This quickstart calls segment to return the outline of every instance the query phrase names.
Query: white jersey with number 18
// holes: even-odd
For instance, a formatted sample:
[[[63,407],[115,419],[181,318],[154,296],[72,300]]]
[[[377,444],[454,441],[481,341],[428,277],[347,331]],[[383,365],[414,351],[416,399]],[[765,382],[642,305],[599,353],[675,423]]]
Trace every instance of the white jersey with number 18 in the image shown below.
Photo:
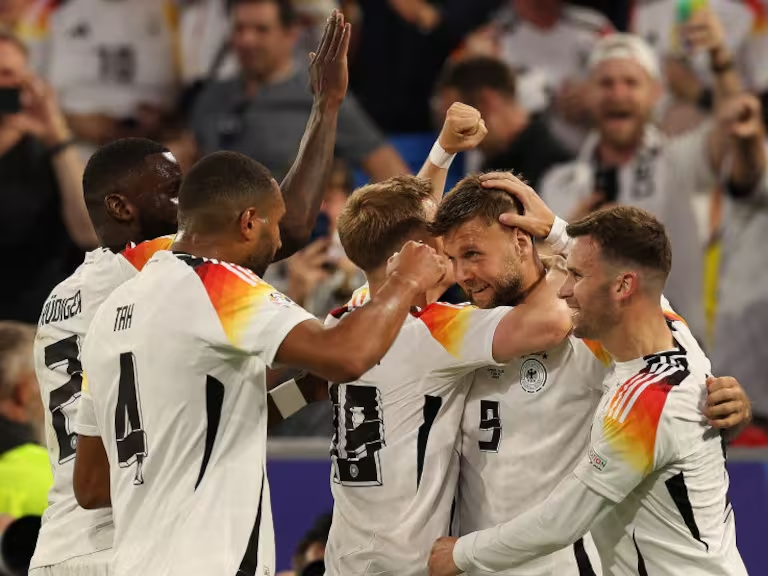
[[[429,551],[434,540],[449,533],[450,517],[458,473],[458,433],[469,381],[466,376],[479,366],[494,364],[492,349],[496,327],[510,308],[482,310],[472,307],[435,303],[408,317],[392,347],[379,364],[354,383],[331,386],[335,430],[332,445],[331,487],[335,501],[332,524],[326,551],[326,575],[331,576],[363,575],[426,576]],[[327,322],[334,323],[346,313],[365,303],[368,290],[361,290],[354,297],[350,305],[331,316]]]
[[[49,493],[49,505],[43,516],[41,529],[30,568],[55,565],[75,557],[82,557],[111,548],[113,535],[112,515],[109,509],[87,511],[78,506],[72,487],[76,440],[73,428],[79,406],[82,378],[80,351],[85,335],[98,308],[114,289],[135,275],[156,251],[166,249],[172,244],[172,237],[168,236],[129,246],[120,255],[101,248],[88,253],[83,264],[71,276],[56,287],[44,304],[39,322],[34,348],[35,369],[45,409],[47,446],[55,481]]]
[[[315,318],[243,267],[165,251],[157,253],[138,275],[115,290],[97,312],[83,347],[83,367],[86,375],[76,429],[79,434],[101,437],[109,459],[115,532],[114,575],[187,576],[191,574],[265,576],[274,574],[274,538],[266,468],[266,368],[273,364],[280,345],[295,325]]]

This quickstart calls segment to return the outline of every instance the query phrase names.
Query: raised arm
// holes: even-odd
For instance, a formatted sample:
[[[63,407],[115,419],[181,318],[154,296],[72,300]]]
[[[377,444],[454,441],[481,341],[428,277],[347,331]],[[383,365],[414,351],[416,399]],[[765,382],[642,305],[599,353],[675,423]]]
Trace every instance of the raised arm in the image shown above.
[[[488,131],[479,111],[472,107],[457,101],[448,109],[442,130],[426,161],[417,175],[431,181],[433,190],[433,198],[437,204],[443,197],[448,170],[456,154],[472,149],[478,146],[486,136]]]
[[[332,167],[339,109],[347,91],[348,80],[347,57],[351,26],[345,22],[342,13],[335,9],[329,18],[317,53],[310,54],[311,63],[309,67],[311,86],[314,97],[312,110],[296,159],[287,175],[280,185],[286,206],[286,213],[280,224],[282,247],[275,257],[276,261],[286,258],[303,248],[308,241],[321,205],[328,177]]]
[[[591,489],[572,474],[556,488],[554,492],[542,503],[508,522],[492,528],[469,534],[459,539],[441,538],[433,546],[429,563],[430,576],[451,576],[464,572],[484,571],[489,573],[511,569],[529,561],[567,547],[584,535],[598,516],[613,507],[614,503]]]
[[[276,358],[277,363],[302,368],[332,382],[345,382],[355,380],[375,365],[389,350],[409,312],[413,301],[439,282],[446,272],[447,266],[445,259],[437,255],[433,249],[425,245],[410,242],[401,250],[398,265],[394,267],[374,300],[347,316],[339,324],[328,328],[316,321],[303,322],[290,331],[277,351]]]

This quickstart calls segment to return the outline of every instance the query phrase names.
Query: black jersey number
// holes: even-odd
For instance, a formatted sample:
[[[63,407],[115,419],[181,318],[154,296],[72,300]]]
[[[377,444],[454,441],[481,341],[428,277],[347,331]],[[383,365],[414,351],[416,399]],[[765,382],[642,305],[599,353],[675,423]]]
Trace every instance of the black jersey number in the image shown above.
[[[500,403],[496,401],[485,400],[481,400],[480,405],[480,423],[479,427],[481,431],[486,431],[490,432],[490,438],[487,440],[481,440],[478,442],[480,450],[484,452],[498,452],[501,439],[502,431],[500,416]]]
[[[377,387],[348,384],[342,385],[334,384],[330,391],[333,408],[334,435],[332,441],[331,454],[334,465],[334,481],[347,486],[379,486],[383,483],[378,451],[385,445],[385,434],[380,392]]]
[[[134,355],[129,352],[120,354],[120,372],[118,397],[115,418],[115,430],[117,445],[118,462],[121,468],[127,468],[136,463],[136,470],[133,485],[140,485],[144,483],[143,474],[143,461],[148,453],[147,437],[143,427],[139,390],[137,386],[137,375]]]
[[[66,412],[73,407],[76,400],[80,398],[82,383],[82,367],[79,359],[80,351],[79,341],[77,335],[73,335],[52,344],[44,348],[44,358],[46,366],[52,370],[64,366],[70,378],[64,385],[50,392],[48,407],[52,417],[52,424],[57,441],[59,452],[58,463],[62,464],[73,459],[76,452],[77,434],[71,431],[71,420]]]
[[[116,46],[98,46],[99,70],[99,77],[102,82],[117,84],[128,85],[133,83],[136,77],[137,61],[135,50],[131,45],[120,45]]]

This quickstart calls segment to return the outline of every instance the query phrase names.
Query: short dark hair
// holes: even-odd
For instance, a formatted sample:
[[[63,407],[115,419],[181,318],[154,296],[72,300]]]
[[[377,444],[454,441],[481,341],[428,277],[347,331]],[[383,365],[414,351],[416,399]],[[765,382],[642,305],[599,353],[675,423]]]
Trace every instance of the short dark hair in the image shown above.
[[[428,221],[423,202],[432,196],[432,187],[430,181],[412,176],[398,176],[385,181],[367,185],[355,191],[350,197],[338,220],[338,229],[341,242],[346,254],[352,262],[364,271],[369,272],[383,266],[394,252],[398,252],[411,235],[422,230],[427,233]]]
[[[26,45],[11,29],[4,25],[0,25],[0,42],[5,42],[9,43],[13,45],[17,48],[23,53],[25,57],[29,55],[28,49]]]
[[[503,190],[483,188],[479,173],[463,178],[442,200],[434,220],[429,227],[431,233],[436,236],[443,236],[454,230],[468,221],[479,218],[489,226],[499,222],[499,218],[503,213],[514,212],[521,214],[523,210],[518,200]]]
[[[104,205],[104,198],[111,194],[123,192],[128,181],[146,169],[145,159],[149,156],[171,152],[166,147],[152,140],[144,138],[123,138],[102,146],[91,156],[85,168],[82,181],[85,200],[92,217],[100,215]]]
[[[297,23],[298,19],[298,14],[293,4],[292,0],[229,0],[229,6],[231,10],[240,5],[257,4],[272,3],[278,8],[280,22],[284,28],[291,27]]]
[[[206,156],[196,163],[188,173],[182,183],[179,193],[179,225],[194,218],[197,225],[205,229],[220,227],[224,222],[222,218],[229,217],[232,209],[248,203],[254,206],[263,207],[274,201],[274,179],[267,168],[244,154],[230,151],[219,151]]]
[[[437,83],[438,89],[452,88],[458,90],[464,102],[471,103],[476,101],[476,96],[482,88],[494,90],[510,98],[514,98],[516,94],[516,81],[514,73],[507,64],[496,58],[482,56],[480,57],[473,57],[446,65]]]
[[[625,206],[618,206],[612,208],[596,211],[582,219],[567,226],[567,233],[573,238],[589,236],[598,244],[603,255],[607,260],[620,264],[636,265],[660,273],[665,281],[671,269],[672,259],[671,246],[664,226],[651,213],[635,207]]]

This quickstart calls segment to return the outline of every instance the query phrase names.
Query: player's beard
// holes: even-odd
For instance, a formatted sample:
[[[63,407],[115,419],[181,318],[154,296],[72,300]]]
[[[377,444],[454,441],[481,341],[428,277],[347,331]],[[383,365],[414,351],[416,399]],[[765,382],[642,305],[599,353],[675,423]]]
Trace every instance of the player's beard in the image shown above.
[[[473,304],[486,309],[490,309],[502,306],[511,306],[519,304],[519,300],[524,291],[522,286],[523,282],[521,273],[517,270],[510,268],[504,275],[491,285],[493,289],[493,295],[490,301],[486,304],[482,306],[478,304],[469,296]]]

